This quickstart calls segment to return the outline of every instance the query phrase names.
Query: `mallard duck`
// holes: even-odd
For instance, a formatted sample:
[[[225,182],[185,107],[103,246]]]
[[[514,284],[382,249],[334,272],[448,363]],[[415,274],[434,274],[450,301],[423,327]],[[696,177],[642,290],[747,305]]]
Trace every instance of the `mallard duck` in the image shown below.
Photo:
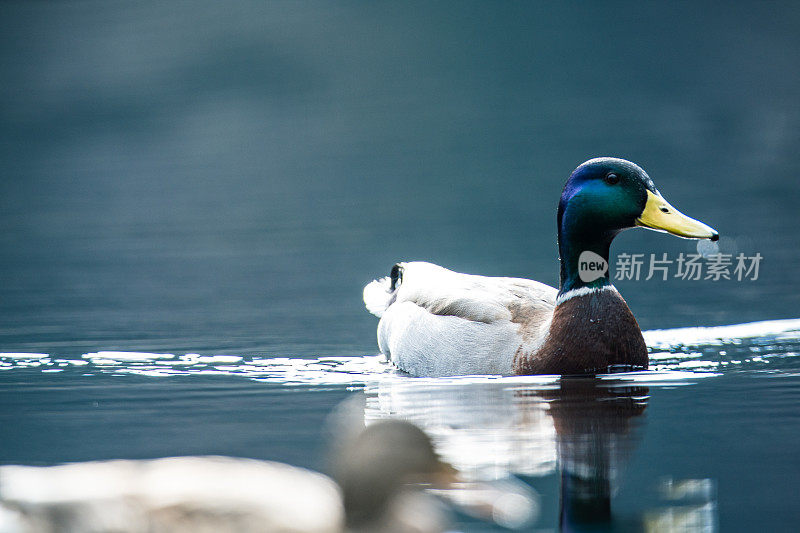
[[[679,212],[663,198],[646,172],[636,164],[622,159],[606,157],[588,160],[574,170],[565,184],[557,210],[560,289],[527,279],[461,274],[427,262],[408,262],[395,264],[389,276],[370,282],[362,292],[367,309],[380,318],[377,335],[380,351],[401,370],[415,376],[442,376],[484,374],[592,374],[648,368],[648,353],[639,325],[621,295],[609,280],[609,246],[616,235],[627,228],[642,227],[686,238],[718,240],[716,230]]]

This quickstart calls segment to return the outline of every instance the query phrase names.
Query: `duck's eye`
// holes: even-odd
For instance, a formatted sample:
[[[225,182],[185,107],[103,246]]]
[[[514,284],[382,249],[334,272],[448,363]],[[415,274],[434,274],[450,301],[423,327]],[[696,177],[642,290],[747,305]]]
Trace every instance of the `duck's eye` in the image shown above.
[[[611,185],[617,184],[619,181],[619,176],[616,174],[612,172],[607,174],[604,179],[605,179],[606,183],[610,184]]]

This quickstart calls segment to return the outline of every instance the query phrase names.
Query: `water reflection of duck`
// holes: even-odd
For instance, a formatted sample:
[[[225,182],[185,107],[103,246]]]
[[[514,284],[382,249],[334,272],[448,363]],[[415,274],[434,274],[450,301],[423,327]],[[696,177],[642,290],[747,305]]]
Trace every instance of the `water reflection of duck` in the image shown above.
[[[590,378],[563,378],[555,383],[527,384],[503,380],[481,383],[416,386],[396,381],[387,383],[375,390],[367,390],[366,417],[368,421],[390,416],[405,418],[424,428],[433,438],[444,459],[458,468],[464,475],[476,480],[491,479],[517,474],[535,484],[537,479],[558,471],[560,476],[560,521],[562,529],[567,531],[611,523],[611,502],[619,477],[637,441],[636,427],[647,406],[649,388],[642,386],[622,386],[618,383]]]
[[[387,380],[366,388],[366,404],[364,416],[369,424],[396,416],[416,424],[432,437],[440,454],[467,479],[478,481],[504,479],[511,473],[538,477],[550,474],[557,469],[556,434],[548,402],[539,396],[518,394],[518,389],[526,385],[505,383],[501,380],[483,383],[438,383],[432,380],[419,383],[414,380]],[[554,386],[549,381],[540,387]]]
[[[440,460],[426,434],[410,423],[400,421],[387,421],[367,428],[351,441],[336,461],[336,482],[322,474],[280,463],[228,457],[176,457],[148,460],[118,460],[68,464],[48,467],[0,466],[0,530],[6,532],[171,532],[317,532],[362,531],[404,533],[440,532],[445,530],[447,516],[432,498],[422,496],[420,486],[444,486],[453,475],[452,467]]]
[[[633,420],[643,414],[647,404],[648,387],[607,388],[587,379],[565,379],[558,390],[537,392],[541,396],[548,400],[557,436],[559,468],[561,477],[560,524],[563,531],[581,530],[588,526],[611,523],[611,501],[620,469],[627,463],[636,441],[631,429]]]
[[[622,159],[599,158],[585,162],[571,174],[563,190],[557,213],[559,254],[561,259],[560,290],[526,279],[476,276],[457,273],[427,262],[397,263],[388,277],[373,281],[364,288],[364,301],[369,311],[381,318],[378,328],[378,348],[401,369],[416,376],[435,376],[481,374],[568,374],[605,373],[615,366],[646,368],[648,364],[647,350],[638,324],[621,296],[610,282],[608,271],[609,247],[614,237],[624,229],[640,226],[688,238],[718,239],[716,230],[679,212],[662,198],[649,176],[638,166]]]

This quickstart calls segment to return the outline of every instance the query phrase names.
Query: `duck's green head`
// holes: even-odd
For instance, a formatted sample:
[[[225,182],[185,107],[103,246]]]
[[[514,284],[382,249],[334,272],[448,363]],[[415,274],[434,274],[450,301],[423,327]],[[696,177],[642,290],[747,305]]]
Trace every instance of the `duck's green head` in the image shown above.
[[[574,170],[564,187],[558,209],[559,249],[561,256],[561,292],[586,285],[597,286],[608,283],[608,273],[594,281],[588,283],[580,280],[578,274],[578,258],[585,250],[597,254],[607,262],[610,243],[617,234],[623,230],[639,226],[687,238],[718,240],[718,234],[714,229],[681,213],[663,198],[646,172],[636,164],[622,159],[603,157],[589,160]]]

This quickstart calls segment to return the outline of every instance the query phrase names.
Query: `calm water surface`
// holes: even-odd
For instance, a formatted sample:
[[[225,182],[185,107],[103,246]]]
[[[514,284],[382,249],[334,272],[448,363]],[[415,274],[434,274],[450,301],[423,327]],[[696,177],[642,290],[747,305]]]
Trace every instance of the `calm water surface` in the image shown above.
[[[531,528],[583,527],[624,530],[796,531],[800,428],[800,326],[792,321],[731,328],[648,332],[655,372],[589,383],[538,378],[419,380],[396,375],[376,358],[375,321],[360,303],[361,287],[402,259],[428,260],[464,272],[528,277],[556,285],[555,207],[568,172],[590,156],[618,155],[642,164],[671,204],[720,230],[722,251],[764,256],[757,281],[624,280],[617,284],[644,329],[708,327],[800,317],[799,171],[795,148],[800,145],[800,11],[795,4],[732,2],[725,9],[631,3],[548,5],[478,3],[388,4],[101,2],[2,2],[0,14],[0,463],[48,464],[95,459],[220,454],[272,459],[324,470],[327,414],[348,397],[364,396],[367,421],[393,416],[414,420],[434,437],[442,454],[475,480],[517,476],[539,494],[541,512]],[[696,243],[637,229],[619,236],[612,253],[693,253]],[[495,527],[458,514],[458,526],[471,532]]]

